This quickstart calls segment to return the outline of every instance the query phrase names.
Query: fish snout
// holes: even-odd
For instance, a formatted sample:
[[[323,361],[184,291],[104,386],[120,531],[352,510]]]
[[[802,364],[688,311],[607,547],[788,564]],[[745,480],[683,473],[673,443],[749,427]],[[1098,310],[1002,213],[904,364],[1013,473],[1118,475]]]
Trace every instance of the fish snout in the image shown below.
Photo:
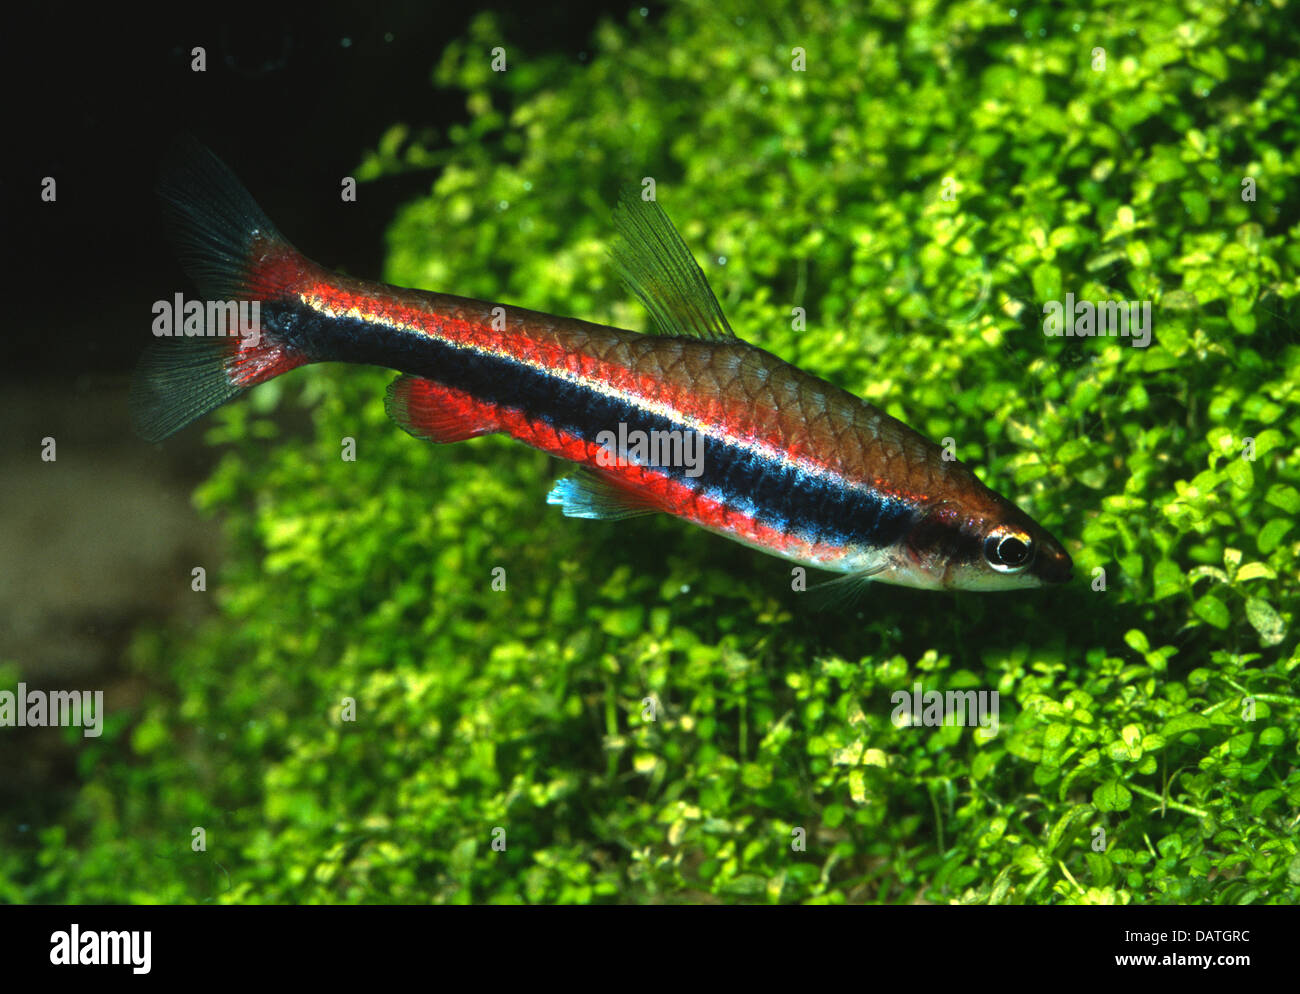
[[[1055,539],[1049,536],[1044,536],[1034,563],[1033,572],[1044,584],[1056,584],[1069,582],[1073,577],[1073,562],[1071,557]]]

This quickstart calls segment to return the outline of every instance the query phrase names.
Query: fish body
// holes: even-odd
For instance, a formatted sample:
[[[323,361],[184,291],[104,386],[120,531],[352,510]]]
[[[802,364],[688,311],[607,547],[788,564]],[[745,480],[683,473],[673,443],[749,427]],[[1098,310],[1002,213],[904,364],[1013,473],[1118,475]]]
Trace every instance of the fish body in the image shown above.
[[[734,336],[698,266],[657,204],[628,197],[614,215],[621,237],[612,252],[616,265],[666,334],[644,334],[477,300],[368,282],[331,273],[292,249],[215,156],[193,148],[162,188],[185,259],[208,297],[260,301],[260,329],[256,336],[159,342],[143,361],[132,399],[138,431],[157,440],[246,389],[307,362],[338,361],[387,367],[402,373],[389,388],[386,407],[396,423],[418,438],[444,444],[498,431],[582,468],[556,485],[547,499],[573,517],[616,518],[661,511],[757,549],[808,566],[914,587],[992,590],[1036,586],[1069,579],[1071,559],[1049,533],[924,437],[872,405]]]

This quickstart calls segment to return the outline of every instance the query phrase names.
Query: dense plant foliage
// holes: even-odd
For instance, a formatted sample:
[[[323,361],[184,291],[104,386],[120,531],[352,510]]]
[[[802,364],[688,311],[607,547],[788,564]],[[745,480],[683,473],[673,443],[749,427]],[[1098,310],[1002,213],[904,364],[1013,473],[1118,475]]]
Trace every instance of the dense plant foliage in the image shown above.
[[[1294,902],[1300,894],[1296,577],[1300,543],[1300,354],[1297,325],[1300,64],[1282,54],[1286,5],[1100,0],[1088,11],[997,3],[793,3],[783,15],[691,0],[657,17],[601,26],[586,62],[534,57],[486,16],[440,58],[434,82],[466,95],[470,122],[445,136],[413,134],[398,123],[357,175],[439,166],[431,192],[395,218],[386,279],[634,328],[647,321],[605,261],[609,209],[619,189],[651,178],[742,337],[871,400],[933,439],[953,438],[958,456],[1067,542],[1079,575],[1067,589],[955,596],[876,586],[855,605],[817,614],[785,564],[666,519],[597,523],[565,519],[542,498],[561,467],[501,437],[433,448],[386,421],[383,371],[320,366],[259,389],[207,423],[224,456],[197,503],[226,522],[230,554],[209,582],[217,611],[201,631],[155,631],[136,640],[133,662],[160,690],[82,750],[83,787],[72,811],[0,851],[0,897],[10,900],[289,902]],[[1044,303],[1075,299],[1151,301],[1153,341],[1045,336]],[[897,727],[891,695],[920,683],[927,689],[999,691],[999,728]],[[276,411],[308,410],[309,432],[285,434]],[[206,827],[207,851],[191,851],[193,827]],[[356,439],[356,462],[339,458],[342,438]],[[492,71],[493,47],[505,48],[507,71]]]

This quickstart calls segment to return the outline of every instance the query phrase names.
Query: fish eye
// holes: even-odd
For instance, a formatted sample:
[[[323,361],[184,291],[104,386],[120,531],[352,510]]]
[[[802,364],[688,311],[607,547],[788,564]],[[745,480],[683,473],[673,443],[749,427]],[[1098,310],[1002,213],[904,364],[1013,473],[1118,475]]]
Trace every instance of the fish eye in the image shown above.
[[[986,539],[984,548],[986,559],[993,569],[1002,573],[1017,573],[1027,568],[1034,558],[1034,547],[1031,537],[1021,530],[1000,525],[992,531]]]

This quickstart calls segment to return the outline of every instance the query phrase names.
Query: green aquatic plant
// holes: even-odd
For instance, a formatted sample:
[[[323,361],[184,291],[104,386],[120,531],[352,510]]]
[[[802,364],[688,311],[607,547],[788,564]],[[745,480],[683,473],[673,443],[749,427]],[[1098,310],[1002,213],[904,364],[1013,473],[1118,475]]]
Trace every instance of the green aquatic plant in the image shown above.
[[[206,436],[223,454],[196,503],[224,521],[228,556],[208,581],[216,611],[199,631],[156,629],[136,639],[133,665],[159,690],[80,749],[84,785],[65,817],[33,831],[28,851],[0,849],[0,897],[6,900],[304,902],[817,902],[1294,903],[1300,895],[1296,578],[1300,544],[1300,348],[1296,344],[1299,180],[1300,62],[1284,54],[1282,17],[1269,5],[1096,2],[1088,12],[982,3],[793,3],[780,15],[695,0],[597,29],[589,62],[535,55],[485,15],[438,62],[435,83],[465,96],[469,122],[436,137],[395,124],[357,177],[437,166],[433,189],[395,217],[385,279],[629,327],[648,325],[607,264],[608,210],[619,190],[650,177],[745,338],[872,401],[953,450],[1065,540],[1082,576],[1068,589],[989,597],[879,588],[841,612],[813,614],[788,565],[666,520],[577,523],[543,501],[558,466],[500,437],[434,448],[395,430],[382,411],[388,373],[306,368],[221,411]],[[1150,302],[1152,342],[1044,335],[1044,304],[1073,299]],[[924,691],[998,693],[997,727],[901,723],[896,701],[920,684]],[[310,429],[286,434],[283,411],[307,411]],[[506,48],[506,72],[492,71],[493,47]]]

